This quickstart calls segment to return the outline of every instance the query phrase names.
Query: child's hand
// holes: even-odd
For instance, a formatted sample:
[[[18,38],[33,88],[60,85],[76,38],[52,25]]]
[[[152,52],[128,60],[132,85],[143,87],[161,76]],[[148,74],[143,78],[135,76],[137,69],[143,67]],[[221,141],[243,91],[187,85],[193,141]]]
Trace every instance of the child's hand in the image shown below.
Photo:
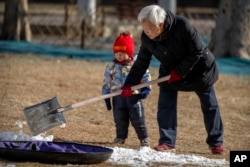
[[[123,97],[127,97],[132,95],[132,90],[131,86],[125,86],[120,89],[122,90],[121,95]]]
[[[112,108],[110,98],[106,99],[104,99],[106,106],[107,110],[111,110]]]
[[[142,88],[140,93],[141,97],[141,99],[143,99],[147,98],[148,94],[149,96],[150,89],[146,87],[145,87],[143,88]]]

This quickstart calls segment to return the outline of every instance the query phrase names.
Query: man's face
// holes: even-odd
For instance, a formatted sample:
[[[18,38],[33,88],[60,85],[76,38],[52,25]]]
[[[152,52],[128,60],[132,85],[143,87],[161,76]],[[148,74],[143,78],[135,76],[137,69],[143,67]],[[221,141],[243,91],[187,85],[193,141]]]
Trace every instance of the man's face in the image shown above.
[[[160,35],[163,31],[163,23],[162,23],[158,26],[155,25],[147,19],[144,19],[141,24],[144,32],[150,39],[153,39]]]

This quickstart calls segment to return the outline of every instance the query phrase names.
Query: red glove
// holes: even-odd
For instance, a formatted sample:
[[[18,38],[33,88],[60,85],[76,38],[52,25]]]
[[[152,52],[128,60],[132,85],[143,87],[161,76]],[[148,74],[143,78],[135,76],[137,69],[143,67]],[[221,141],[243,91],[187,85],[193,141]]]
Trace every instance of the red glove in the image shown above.
[[[177,71],[173,70],[170,72],[170,79],[169,77],[168,83],[171,83],[179,80],[182,78],[175,72]]]
[[[123,97],[127,97],[132,95],[132,90],[131,86],[124,86],[120,89],[122,90],[121,95]]]

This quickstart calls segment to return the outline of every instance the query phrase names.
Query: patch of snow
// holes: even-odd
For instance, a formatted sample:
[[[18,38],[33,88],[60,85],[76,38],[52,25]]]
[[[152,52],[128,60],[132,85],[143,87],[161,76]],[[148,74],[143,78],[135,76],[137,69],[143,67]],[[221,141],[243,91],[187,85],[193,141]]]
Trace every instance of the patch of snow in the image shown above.
[[[212,159],[206,158],[201,156],[191,155],[178,154],[170,152],[159,152],[152,149],[148,147],[143,147],[136,150],[137,149],[130,149],[118,147],[115,147],[111,149],[115,150],[114,151],[108,162],[119,164],[124,164],[131,166],[145,166],[145,167],[153,163],[161,163],[168,164],[166,163],[183,166],[182,165],[209,166],[228,166],[229,163],[224,159]]]
[[[213,167],[217,166],[220,167],[229,166],[229,162],[224,159],[211,159],[200,156],[179,154],[167,152],[159,152],[154,150],[149,147],[142,147],[138,149],[131,149],[119,147],[113,147],[115,148],[110,148],[114,150],[114,151],[110,158],[106,161],[116,165],[122,165],[122,164],[131,166],[132,167],[138,167],[136,166],[145,167],[150,166],[150,164],[155,163],[159,163],[175,165],[180,166],[192,165],[197,166],[209,166]],[[47,136],[44,134],[40,134],[36,136],[31,136],[26,134],[21,131],[17,133],[8,131],[10,132],[1,132],[0,135],[0,141],[31,141],[35,140],[46,141],[53,141],[54,137],[53,135],[49,135]],[[20,121],[18,125],[21,125]]]
[[[11,132],[1,132],[0,135],[0,141],[32,141],[36,140],[45,141],[53,141],[54,137],[55,136],[51,135],[45,136],[45,134],[40,134],[36,136],[31,136],[26,134],[21,131],[17,132],[19,133]]]
[[[28,124],[24,121],[16,121],[16,125],[20,128],[24,127],[22,126]]]

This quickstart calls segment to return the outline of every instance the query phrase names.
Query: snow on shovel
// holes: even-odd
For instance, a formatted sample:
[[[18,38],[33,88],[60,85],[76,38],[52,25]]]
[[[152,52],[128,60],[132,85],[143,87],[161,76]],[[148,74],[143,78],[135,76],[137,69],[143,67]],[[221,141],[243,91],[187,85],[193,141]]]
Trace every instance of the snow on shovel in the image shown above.
[[[116,96],[121,94],[121,89],[120,91],[114,92],[109,94],[103,95],[85,100],[80,102],[63,107],[60,106],[56,96],[52,98],[37,104],[24,108],[23,112],[28,125],[32,135],[37,135],[47,130],[62,124],[66,123],[63,113],[65,111],[71,110],[94,102]],[[161,78],[145,83],[133,86],[132,90],[142,89],[141,88],[158,83],[165,81],[169,79],[169,75]]]

